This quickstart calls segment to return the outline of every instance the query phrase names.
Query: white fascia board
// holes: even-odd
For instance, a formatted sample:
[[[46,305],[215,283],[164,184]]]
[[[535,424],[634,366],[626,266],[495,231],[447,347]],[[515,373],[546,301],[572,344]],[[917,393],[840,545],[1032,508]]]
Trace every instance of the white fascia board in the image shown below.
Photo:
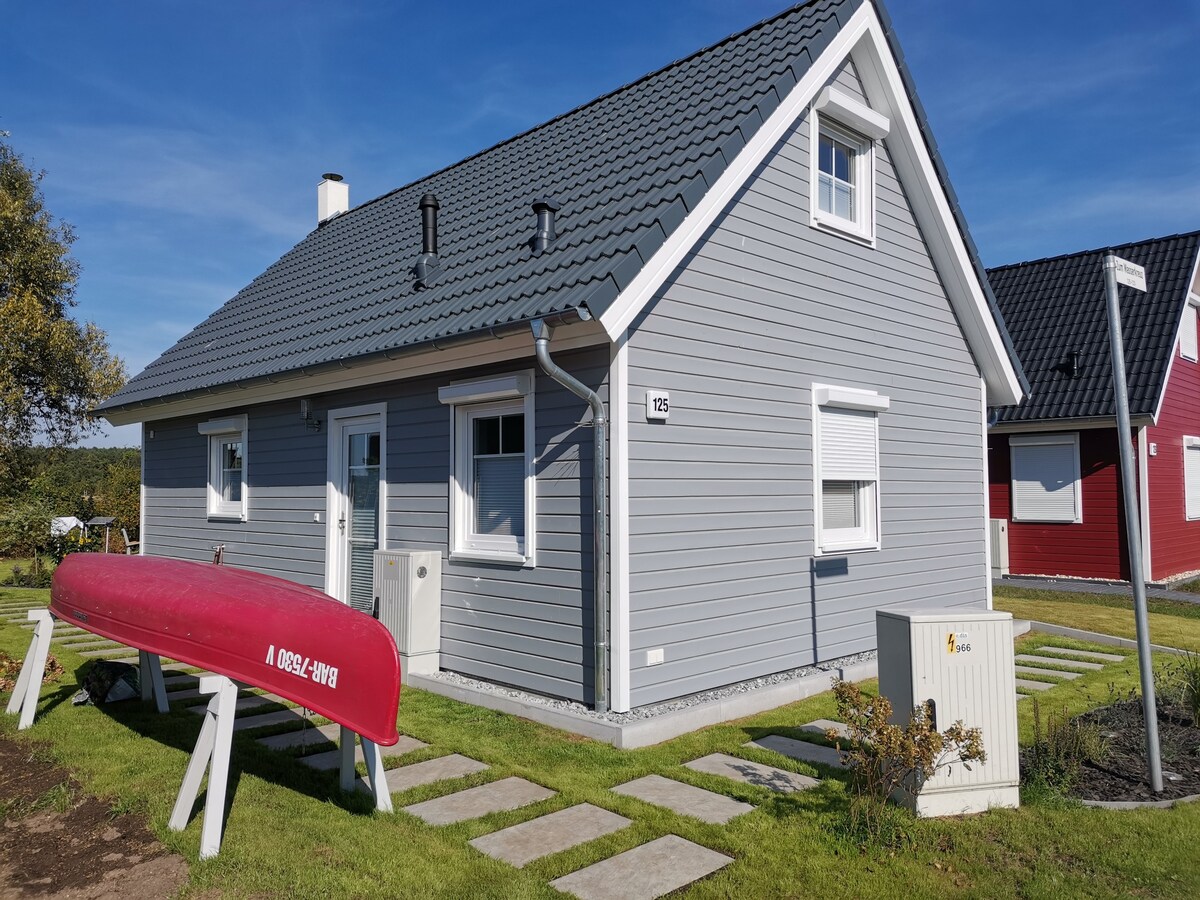
[[[933,161],[918,126],[917,117],[878,19],[871,8],[867,33],[856,45],[851,56],[873,107],[889,110],[892,127],[886,145],[953,308],[989,390],[989,406],[1003,406],[1017,404],[1025,396],[1016,369],[1006,349],[988,303],[986,293],[950,207],[949,198],[939,182]]]
[[[625,331],[780,140],[807,110],[846,59],[854,61],[873,109],[885,113],[891,125],[886,145],[913,207],[917,221],[980,371],[988,384],[990,406],[1016,405],[1024,396],[1018,375],[996,327],[987,298],[936,172],[881,25],[872,4],[863,4],[703,198],[599,320],[613,342]]]
[[[446,349],[439,349],[436,345],[397,351],[394,359],[384,358],[365,362],[345,361],[343,367],[313,374],[299,372],[282,374],[273,380],[244,388],[232,383],[195,396],[132,407],[99,414],[113,425],[122,425],[216,412],[227,409],[393,382],[405,379],[520,359],[531,359],[534,355],[532,333],[496,338],[484,335],[477,341],[456,342]],[[582,322],[556,327],[554,347],[558,351],[578,349],[608,343],[608,338],[595,322]]]
[[[734,198],[762,161],[807,110],[820,89],[832,78],[857,41],[867,32],[869,21],[876,17],[870,4],[863,4],[835,37],[827,48],[743,148],[701,200],[599,319],[611,340],[616,341],[651,300],[662,285],[701,238],[712,223]]]
[[[1113,429],[1117,426],[1113,417],[1044,420],[1030,423],[1006,423],[989,426],[989,434],[1010,435],[1043,432],[1077,431],[1103,429]],[[1130,425],[1137,427],[1154,424],[1149,416],[1133,416]]]
[[[1172,341],[1167,370],[1160,389],[1151,423],[1157,426],[1175,363],[1179,355],[1178,346],[1181,321],[1177,321],[1175,330],[1176,338]],[[1200,307],[1200,297],[1190,288],[1198,284],[1197,280],[1200,275],[1200,252],[1194,263],[1187,283],[1189,287],[1186,296],[1187,304]],[[1182,309],[1181,307],[1180,319],[1182,319]]]

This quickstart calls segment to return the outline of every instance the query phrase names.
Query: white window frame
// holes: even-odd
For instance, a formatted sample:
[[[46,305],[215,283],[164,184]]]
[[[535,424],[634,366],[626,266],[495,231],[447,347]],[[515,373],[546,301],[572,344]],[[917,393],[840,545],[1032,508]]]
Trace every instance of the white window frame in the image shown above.
[[[814,384],[812,391],[814,516],[814,556],[841,555],[853,552],[876,551],[881,548],[880,506],[880,478],[879,413],[889,409],[891,399],[874,391],[851,388]],[[872,413],[873,469],[860,478],[830,478],[831,481],[853,481],[859,483],[856,499],[861,526],[853,528],[826,528],[823,521],[823,488],[825,477],[823,458],[823,421],[845,409]]]
[[[1012,522],[1060,524],[1082,524],[1082,484],[1078,432],[1020,435],[1013,435],[1009,437],[1010,460],[1010,501]],[[1072,448],[1073,475],[1073,512],[1069,515],[1052,517],[1021,512],[1017,487],[1017,454],[1022,447],[1066,446]]]
[[[532,567],[536,565],[536,480],[534,374],[532,369],[502,376],[453,383],[439,389],[439,402],[451,406],[450,541],[450,559],[455,560],[499,563]],[[524,479],[525,533],[520,536],[485,535],[474,532],[473,455],[472,424],[477,417],[520,412],[524,415],[524,439],[525,473]]]
[[[198,432],[208,437],[207,517],[212,520],[246,521],[248,516],[248,480],[247,475],[249,455],[247,438],[248,420],[246,415],[209,420],[198,424]],[[222,498],[220,487],[222,480],[222,447],[232,440],[240,441],[242,457],[240,500],[235,502],[226,501]]]
[[[814,227],[835,232],[875,246],[875,203],[876,185],[875,144],[886,136],[890,129],[889,120],[858,100],[831,86],[823,89],[814,102],[810,116],[810,224]],[[853,219],[820,208],[820,138],[825,134],[854,148],[853,182],[855,196]]]
[[[1194,362],[1200,360],[1200,336],[1198,336],[1197,306],[1200,302],[1200,297],[1191,294],[1185,307],[1180,328],[1179,341],[1179,353],[1182,358]]]
[[[1183,472],[1185,503],[1185,520],[1194,521],[1200,519],[1200,437],[1192,436],[1184,436],[1182,441],[1183,449]],[[1189,492],[1189,480],[1188,475],[1189,459],[1196,470],[1196,478],[1192,480],[1196,485],[1196,490]]]

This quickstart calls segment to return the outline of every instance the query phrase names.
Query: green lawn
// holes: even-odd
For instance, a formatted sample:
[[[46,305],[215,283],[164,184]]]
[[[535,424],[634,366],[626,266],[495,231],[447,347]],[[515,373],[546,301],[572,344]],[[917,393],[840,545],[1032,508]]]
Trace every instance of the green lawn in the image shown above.
[[[1040,621],[1133,639],[1136,635],[1132,601],[1128,598],[1110,595],[1093,595],[1068,592],[1026,589],[1003,586],[994,589],[995,607],[1012,613],[1016,618]],[[1149,599],[1148,604],[1148,619],[1152,643],[1200,652],[1200,605],[1179,601]]]
[[[467,779],[420,788],[395,797],[397,807],[515,774],[557,790],[556,797],[533,807],[448,827],[431,827],[401,812],[382,816],[371,811],[365,797],[346,797],[337,790],[335,773],[320,774],[235,734],[233,799],[220,857],[198,862],[199,817],[180,835],[165,827],[201,719],[182,710],[161,717],[133,702],[102,710],[69,705],[76,686],[70,674],[65,684],[46,686],[38,719],[27,737],[48,743],[53,756],[97,796],[111,798],[115,808],[144,810],[155,833],[192,863],[186,897],[288,897],[561,898],[547,883],[552,879],[665,834],[676,834],[736,858],[727,868],[675,896],[691,898],[908,897],[1033,897],[1200,896],[1200,866],[1195,865],[1195,848],[1200,838],[1200,803],[1165,811],[1108,812],[1065,804],[1035,805],[965,818],[917,822],[918,850],[894,854],[861,848],[841,833],[847,804],[844,783],[834,776],[812,791],[787,796],[691,772],[681,763],[719,750],[809,774],[823,774],[777,755],[740,747],[749,738],[788,730],[814,718],[835,716],[830,694],[636,751],[622,751],[510,716],[475,708],[416,690],[403,690],[399,719],[401,731],[431,744],[429,748],[389,762],[389,766],[458,751],[492,767]],[[466,844],[473,837],[583,801],[607,808],[634,820],[624,831],[517,869],[488,858]],[[710,825],[612,793],[609,787],[654,772],[756,804],[757,810],[723,825]],[[1136,684],[1138,670],[1134,658],[1042,693],[1042,704],[1082,710]],[[25,653],[28,631],[0,623],[0,649],[16,656]],[[0,590],[0,598],[44,598],[47,592]],[[1031,703],[1018,706],[1025,741],[1030,728]],[[84,660],[66,651],[59,657],[72,674]],[[1069,646],[1076,643],[1035,635],[1027,640]],[[13,718],[0,715],[0,731],[13,734]]]

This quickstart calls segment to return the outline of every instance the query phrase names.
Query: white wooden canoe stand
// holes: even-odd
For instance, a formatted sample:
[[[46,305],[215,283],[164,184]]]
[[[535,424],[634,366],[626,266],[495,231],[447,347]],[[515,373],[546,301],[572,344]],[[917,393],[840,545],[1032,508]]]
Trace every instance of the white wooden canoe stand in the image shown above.
[[[199,693],[213,695],[207,707],[203,724],[168,824],[171,830],[180,831],[186,828],[207,769],[208,783],[201,834],[200,859],[216,857],[220,849],[238,688],[237,684],[225,676],[212,675],[200,677]],[[392,812],[393,808],[383,771],[382,758],[378,745],[362,737],[363,750],[368,772],[365,788],[374,796],[376,808],[382,812]],[[341,725],[340,740],[340,784],[344,790],[354,790],[356,786],[355,759],[355,733]]]
[[[9,714],[19,713],[18,730],[24,730],[31,726],[35,715],[55,621],[54,617],[48,609],[28,610],[27,618],[35,623],[31,642],[7,708]],[[141,694],[143,700],[155,699],[158,712],[167,713],[168,707],[160,660],[158,655],[139,650],[139,659]]]
[[[206,773],[209,777],[202,831],[200,858],[205,859],[218,855],[221,843],[238,685],[226,676],[208,675],[199,679],[199,693],[212,696],[207,707],[203,724],[169,821],[169,829],[179,832],[186,827]],[[55,620],[47,608],[28,611],[28,619],[34,622],[33,636],[7,708],[9,714],[19,714],[18,731],[31,727],[35,715]],[[393,808],[385,776],[379,746],[364,737],[360,739],[368,774],[365,783],[357,781],[355,769],[355,733],[345,726],[340,727],[340,786],[347,791],[362,787],[372,794],[378,811],[391,813]],[[144,701],[153,698],[160,713],[169,712],[159,655],[139,650],[141,696]]]

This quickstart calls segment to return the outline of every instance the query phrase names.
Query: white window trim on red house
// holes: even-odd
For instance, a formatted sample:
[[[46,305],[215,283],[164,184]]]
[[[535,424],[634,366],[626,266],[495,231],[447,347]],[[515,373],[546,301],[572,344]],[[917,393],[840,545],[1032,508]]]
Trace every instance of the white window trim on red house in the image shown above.
[[[1012,522],[1077,524],[1082,522],[1082,499],[1078,432],[1017,435],[1010,436],[1011,488]]]

